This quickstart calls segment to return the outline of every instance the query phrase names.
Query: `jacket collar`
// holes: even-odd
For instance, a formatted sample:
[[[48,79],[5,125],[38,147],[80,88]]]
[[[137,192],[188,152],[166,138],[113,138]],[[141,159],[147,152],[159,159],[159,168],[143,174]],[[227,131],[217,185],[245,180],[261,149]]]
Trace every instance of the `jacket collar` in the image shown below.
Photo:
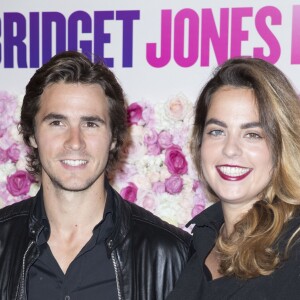
[[[219,230],[224,221],[223,213],[221,203],[220,201],[214,204],[213,204],[207,208],[202,212],[196,216],[186,225],[187,227],[193,224],[196,226],[200,227],[204,226]]]
[[[111,250],[115,249],[125,238],[127,235],[130,229],[131,225],[131,217],[132,213],[131,211],[130,204],[125,200],[109,185],[108,185],[107,189],[111,196],[113,208],[113,212],[114,230],[109,239],[109,241],[111,244]]]
[[[219,230],[224,222],[222,207],[220,201],[207,208],[202,212],[191,220],[187,225],[195,224],[195,225],[192,231],[193,235],[193,245],[195,249],[200,256],[204,258],[207,254],[212,248],[215,244],[216,239],[219,234]]]
[[[42,201],[42,194],[43,196],[42,188],[40,188],[40,189],[36,195],[32,198],[32,202],[29,215],[29,235],[30,239],[37,240],[38,235],[43,228],[43,225],[36,214],[36,207],[38,202],[41,201]]]

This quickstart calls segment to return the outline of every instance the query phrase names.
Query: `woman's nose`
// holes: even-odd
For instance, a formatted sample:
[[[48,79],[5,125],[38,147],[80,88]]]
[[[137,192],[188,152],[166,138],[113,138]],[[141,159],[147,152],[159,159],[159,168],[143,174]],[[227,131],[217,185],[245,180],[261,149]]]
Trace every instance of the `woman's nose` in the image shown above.
[[[223,152],[226,156],[231,157],[241,155],[242,151],[241,144],[241,142],[237,137],[228,135],[224,143]]]

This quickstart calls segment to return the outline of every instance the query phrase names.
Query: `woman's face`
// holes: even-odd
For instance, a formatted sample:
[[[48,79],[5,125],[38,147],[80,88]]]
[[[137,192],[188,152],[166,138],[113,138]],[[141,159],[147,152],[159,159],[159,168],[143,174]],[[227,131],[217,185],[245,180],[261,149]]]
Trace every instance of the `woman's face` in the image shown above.
[[[213,94],[207,116],[202,140],[201,151],[201,160],[203,175],[209,185],[222,202],[235,203],[251,207],[259,198],[257,197],[267,185],[271,178],[273,165],[271,152],[268,146],[265,133],[260,124],[258,112],[253,91],[247,88],[238,88],[227,86],[221,88]]]

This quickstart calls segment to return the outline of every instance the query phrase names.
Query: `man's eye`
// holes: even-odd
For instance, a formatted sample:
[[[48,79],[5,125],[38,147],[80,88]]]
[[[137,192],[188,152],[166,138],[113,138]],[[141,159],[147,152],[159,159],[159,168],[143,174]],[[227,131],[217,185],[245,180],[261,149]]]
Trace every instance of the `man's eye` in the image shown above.
[[[87,121],[86,126],[92,128],[98,127],[98,124],[97,124],[93,122],[88,122]]]
[[[212,130],[207,133],[212,136],[217,136],[224,135],[224,132],[221,130]]]
[[[62,124],[62,122],[58,120],[54,120],[56,121],[53,121],[49,124],[52,126],[61,126]]]

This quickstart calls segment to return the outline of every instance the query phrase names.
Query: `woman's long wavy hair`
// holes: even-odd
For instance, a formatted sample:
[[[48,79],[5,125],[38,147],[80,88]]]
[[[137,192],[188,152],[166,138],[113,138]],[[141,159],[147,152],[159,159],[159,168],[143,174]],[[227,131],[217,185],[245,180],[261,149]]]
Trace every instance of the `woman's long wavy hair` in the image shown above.
[[[89,85],[94,84],[100,85],[106,96],[109,108],[110,127],[112,134],[112,139],[116,144],[109,154],[107,169],[110,169],[118,159],[118,155],[127,133],[127,118],[126,103],[123,90],[112,71],[100,60],[94,63],[89,60],[84,54],[74,51],[66,51],[56,55],[39,69],[34,74],[26,87],[26,92],[23,101],[21,112],[21,119],[19,129],[25,143],[29,148],[29,152],[27,156],[27,161],[28,171],[33,175],[40,175],[42,166],[40,162],[38,150],[31,145],[30,138],[34,136],[35,130],[35,117],[39,110],[40,106],[40,98],[46,87],[52,84],[63,82],[67,84],[72,83],[77,83]]]
[[[244,215],[239,222],[235,224],[234,232],[227,238],[219,236],[216,245],[221,257],[220,272],[225,275],[233,275],[244,279],[271,274],[285,257],[278,250],[276,243],[286,224],[296,213],[300,204],[300,105],[298,96],[286,76],[275,66],[261,59],[249,58],[235,58],[227,61],[215,70],[213,76],[204,87],[196,103],[195,118],[191,148],[194,162],[199,173],[199,177],[204,183],[208,196],[212,200],[216,200],[217,196],[203,177],[201,162],[200,151],[207,113],[209,109],[212,96],[217,90],[224,86],[253,89],[259,114],[259,119],[266,134],[268,145],[272,151],[273,167],[271,180],[267,187],[258,195],[260,200],[254,204],[253,208]],[[284,253],[287,254],[292,244],[290,239]]]

